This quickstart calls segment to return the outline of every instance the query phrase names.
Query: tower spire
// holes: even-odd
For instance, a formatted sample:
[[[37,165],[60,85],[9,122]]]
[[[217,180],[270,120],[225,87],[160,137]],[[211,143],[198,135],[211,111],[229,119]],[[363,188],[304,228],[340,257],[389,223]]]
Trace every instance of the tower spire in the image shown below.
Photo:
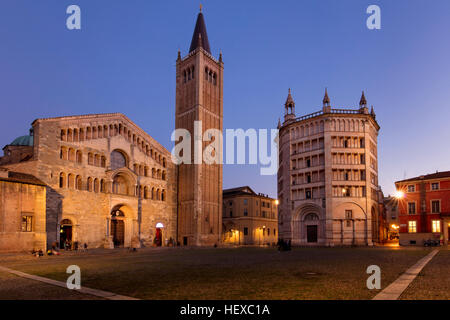
[[[198,48],[198,47],[202,46],[204,50],[211,54],[210,47],[207,34],[206,27],[202,11],[202,7],[200,7],[200,11],[198,15],[190,47],[189,52],[191,52]],[[200,44],[200,40],[201,38],[201,42]]]
[[[359,107],[365,106],[367,105],[367,101],[365,97],[364,91],[362,91],[362,93],[359,105],[361,106]]]
[[[327,92],[327,88],[325,88],[325,92],[323,100],[323,105],[325,106],[329,106],[330,104],[330,99]]]

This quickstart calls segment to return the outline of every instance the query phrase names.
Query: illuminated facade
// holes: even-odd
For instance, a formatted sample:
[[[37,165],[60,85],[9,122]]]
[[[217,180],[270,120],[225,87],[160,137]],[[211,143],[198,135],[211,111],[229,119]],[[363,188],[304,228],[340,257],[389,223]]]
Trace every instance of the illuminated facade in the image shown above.
[[[9,171],[29,174],[34,176],[46,185],[46,225],[48,246],[56,242],[62,246],[66,239],[75,244],[109,248],[161,244],[167,239],[176,239],[176,185],[175,169],[170,159],[170,153],[150,136],[125,116],[119,113],[37,119],[32,124],[32,129],[29,136],[20,137],[4,148],[5,156],[0,159],[0,164]],[[157,228],[156,223],[161,223],[165,228]]]
[[[276,244],[278,239],[277,207],[277,200],[271,198],[266,195],[260,194],[256,194],[249,186],[244,187],[223,190],[223,243],[235,245],[272,245]]]
[[[323,100],[323,110],[300,117],[295,117],[295,103],[290,90],[285,105],[284,123],[279,122],[279,168],[278,177],[279,223],[280,237],[286,240],[290,239],[293,245],[370,245],[379,239],[379,202],[377,140],[379,128],[373,109],[369,112],[364,94],[361,97],[359,109],[336,109],[331,107],[327,91]]]
[[[423,245],[424,241],[429,240],[433,240],[448,244],[450,231],[450,171],[446,171],[421,176],[395,182],[396,188],[399,192],[398,201],[399,220],[400,226],[400,245]]]
[[[67,241],[74,247],[86,244],[90,247],[133,247],[176,244],[201,246],[218,244],[221,240],[222,214],[222,166],[218,164],[208,165],[183,164],[178,167],[172,162],[171,153],[143,130],[121,113],[110,113],[38,119],[33,122],[30,134],[16,139],[4,148],[4,156],[0,158],[0,166],[8,171],[32,175],[46,186],[46,204],[45,223],[47,247],[58,245],[62,247]],[[217,60],[211,56],[203,15],[199,12],[189,53],[184,59],[179,52],[176,64],[176,108],[175,123],[177,129],[187,129],[193,136],[194,121],[202,121],[203,131],[213,128],[222,130],[223,106],[223,67],[222,56]],[[30,230],[42,231],[41,225],[34,224],[39,220],[36,212]],[[0,216],[0,225],[12,224],[8,217]],[[33,250],[28,242],[21,247],[25,250]],[[21,232],[19,226],[15,226],[17,232]]]

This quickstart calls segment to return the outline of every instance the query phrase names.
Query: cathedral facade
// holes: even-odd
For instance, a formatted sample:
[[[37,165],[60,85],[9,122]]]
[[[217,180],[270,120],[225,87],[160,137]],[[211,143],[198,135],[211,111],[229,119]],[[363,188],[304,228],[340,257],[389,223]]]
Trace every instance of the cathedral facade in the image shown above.
[[[282,239],[291,240],[293,245],[320,246],[349,245],[369,245],[378,240],[379,211],[378,207],[378,148],[377,140],[379,128],[373,109],[369,112],[366,99],[363,92],[357,109],[340,109],[331,107],[327,91],[323,100],[323,109],[317,112],[299,117],[295,116],[295,103],[290,90],[285,105],[285,114],[283,123],[279,122],[279,160],[278,183],[279,215],[279,234]]]
[[[218,164],[173,164],[171,153],[143,130],[121,113],[111,113],[38,119],[33,122],[30,134],[16,139],[4,148],[4,156],[0,158],[3,179],[2,198],[6,194],[4,190],[14,190],[21,185],[29,185],[26,190],[32,190],[29,201],[38,203],[40,210],[23,210],[15,206],[15,218],[0,216],[0,241],[7,239],[10,244],[1,249],[43,250],[56,244],[62,247],[67,243],[74,245],[105,248],[179,245],[214,245],[220,242],[222,221],[222,166]],[[203,14],[199,12],[189,54],[183,59],[178,52],[176,72],[176,128],[183,128],[194,134],[194,121],[202,121],[203,132],[211,128],[222,130],[223,86],[223,62],[212,57],[209,46]],[[14,193],[9,192],[7,197],[22,197],[20,192]],[[21,175],[29,178],[22,182],[14,178]],[[41,208],[45,197],[45,215]],[[24,227],[20,225],[20,218],[24,221]]]

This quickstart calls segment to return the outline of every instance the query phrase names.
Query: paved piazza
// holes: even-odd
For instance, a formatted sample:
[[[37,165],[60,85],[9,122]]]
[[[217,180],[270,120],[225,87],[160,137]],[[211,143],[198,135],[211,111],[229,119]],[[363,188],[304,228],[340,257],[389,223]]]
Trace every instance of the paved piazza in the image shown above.
[[[100,249],[83,252],[65,252],[60,256],[46,256],[39,258],[28,255],[13,254],[0,256],[0,266],[60,281],[67,281],[66,267],[77,264],[81,269],[81,286],[141,299],[371,299],[382,290],[368,290],[366,286],[368,265],[378,265],[381,269],[381,287],[385,288],[419,260],[430,253],[433,249],[419,248],[377,247],[373,248],[296,248],[288,252],[280,252],[272,248],[245,247],[239,248],[148,248],[133,252],[123,249],[114,250]],[[444,248],[430,261],[400,297],[400,299],[450,299],[450,280],[438,276],[446,274],[443,269],[450,264],[450,250]],[[0,271],[0,299],[96,299],[100,298],[24,278]]]

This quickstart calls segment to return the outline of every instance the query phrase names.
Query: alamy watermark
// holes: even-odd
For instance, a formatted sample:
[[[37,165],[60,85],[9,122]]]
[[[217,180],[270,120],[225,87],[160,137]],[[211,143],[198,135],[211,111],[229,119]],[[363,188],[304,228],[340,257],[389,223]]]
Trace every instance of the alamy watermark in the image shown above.
[[[66,273],[71,274],[68,278],[66,282],[66,285],[68,289],[73,290],[80,290],[81,288],[81,271],[79,266],[75,265],[71,265],[67,267],[66,272]]]
[[[194,138],[187,129],[175,129],[171,136],[171,140],[176,142],[175,146],[172,150],[172,162],[178,165],[183,164],[248,164],[261,164],[260,175],[275,175],[278,170],[278,129],[270,129],[270,134],[268,129],[248,129],[245,131],[242,129],[225,129],[225,145],[226,155],[224,163],[223,150],[223,133],[217,129],[208,129],[203,132],[202,125],[202,121],[194,121]],[[205,147],[202,146],[207,143]]]

